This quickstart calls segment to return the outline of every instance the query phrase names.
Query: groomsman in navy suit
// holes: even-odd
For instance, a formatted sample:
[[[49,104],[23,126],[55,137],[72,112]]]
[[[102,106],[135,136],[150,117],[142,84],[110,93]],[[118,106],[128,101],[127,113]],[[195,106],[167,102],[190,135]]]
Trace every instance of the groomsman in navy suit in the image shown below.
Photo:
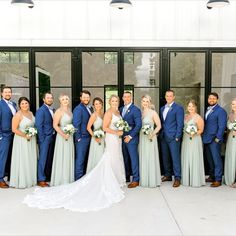
[[[80,94],[80,99],[81,103],[74,108],[73,113],[73,124],[74,126],[77,130],[74,135],[75,141],[76,150],[75,171],[75,180],[79,179],[84,175],[86,171],[86,167],[88,159],[88,154],[91,137],[88,131],[87,130],[87,124],[89,120],[90,116],[92,112],[92,108],[89,104],[91,95],[89,91],[85,90],[82,90]]]
[[[130,179],[131,174],[133,176],[132,181],[128,186],[128,188],[133,188],[138,186],[139,184],[139,157],[138,152],[139,136],[139,132],[142,126],[141,112],[139,108],[135,106],[132,102],[132,95],[129,91],[125,91],[123,95],[124,106],[120,108],[120,112],[123,118],[129,125],[131,129],[130,131],[126,132],[124,132],[122,146],[122,150],[124,159],[126,175],[126,180],[129,181]]]
[[[168,90],[165,95],[166,105],[161,108],[161,118],[162,128],[160,138],[161,136],[161,145],[163,162],[164,170],[164,176],[161,181],[172,181],[172,165],[174,173],[175,180],[172,187],[180,187],[181,173],[180,148],[181,141],[184,123],[184,111],[183,107],[179,105],[174,102],[175,98],[175,94],[173,90]]]
[[[208,95],[208,102],[209,106],[205,114],[205,122],[204,131],[202,136],[204,145],[205,156],[209,164],[209,172],[210,176],[205,180],[208,182],[212,182],[211,187],[217,187],[221,185],[223,169],[223,164],[221,156],[221,144],[223,140],[223,136],[226,128],[227,122],[227,113],[223,108],[218,105],[218,93],[213,92]]]
[[[38,141],[39,149],[38,172],[38,185],[42,187],[47,187],[49,186],[47,182],[45,181],[50,181],[51,172],[53,159],[53,155],[55,140],[55,132],[53,128],[53,110],[52,106],[53,102],[53,95],[49,92],[48,92],[44,94],[43,98],[44,104],[37,110],[35,120],[35,124],[38,131]]]
[[[11,101],[12,91],[13,90],[9,87],[3,87],[2,90],[2,98],[0,101],[0,188],[7,188],[9,187],[4,180],[6,163],[11,157],[11,148],[13,140],[12,125],[12,118],[15,114],[17,110],[16,104],[15,103]]]

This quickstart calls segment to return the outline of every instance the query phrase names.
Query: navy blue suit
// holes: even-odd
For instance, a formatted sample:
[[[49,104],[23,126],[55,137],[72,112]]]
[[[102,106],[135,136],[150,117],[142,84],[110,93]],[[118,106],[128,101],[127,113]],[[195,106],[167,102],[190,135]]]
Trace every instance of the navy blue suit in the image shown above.
[[[80,103],[73,111],[73,124],[74,126],[77,130],[74,135],[75,142],[76,148],[75,172],[75,180],[79,179],[85,174],[89,148],[91,137],[88,131],[87,130],[87,125],[90,117],[90,113],[89,112],[84,104]]]
[[[209,164],[209,173],[212,178],[215,178],[215,181],[217,181],[221,182],[222,178],[223,168],[223,164],[221,156],[221,144],[223,140],[224,131],[225,131],[227,123],[227,114],[225,110],[217,104],[211,111],[208,115],[206,120],[206,116],[205,118],[205,125],[203,135],[202,137],[204,145],[205,156]],[[215,142],[215,138],[219,139],[219,143]]]
[[[55,132],[53,128],[53,119],[48,107],[44,104],[37,110],[35,120],[35,125],[38,131],[39,156],[38,165],[38,180],[39,182],[48,180],[49,181],[51,176],[51,172],[53,159],[53,155],[55,140]]]
[[[13,139],[12,126],[12,119],[13,115],[11,110],[5,100],[1,99],[3,100],[0,100],[0,182],[1,182],[5,181],[3,179],[5,175],[5,168],[8,158],[10,158],[10,148],[12,144]],[[16,105],[13,101],[13,106],[17,111]]]
[[[128,132],[123,133],[123,137],[128,135],[132,137],[132,138],[129,142],[129,143],[122,142],[122,150],[124,159],[126,175],[126,178],[129,179],[131,174],[133,177],[133,181],[135,182],[139,182],[139,157],[138,152],[139,136],[139,132],[142,126],[142,122],[141,113],[140,109],[133,104],[132,103],[124,115],[123,119],[128,122],[128,123],[131,128],[132,129]],[[121,107],[120,109],[120,113],[121,115],[124,107]]]
[[[162,125],[162,129],[160,134],[162,154],[164,170],[164,174],[167,178],[172,176],[172,167],[173,165],[174,175],[176,180],[180,180],[181,178],[181,174],[180,151],[180,143],[182,136],[184,124],[184,112],[183,107],[175,103],[173,103],[171,107],[170,107],[165,120],[164,120],[163,116],[163,112],[165,108],[165,106],[164,105],[161,109],[161,117],[160,115]],[[178,139],[178,141],[175,140]]]

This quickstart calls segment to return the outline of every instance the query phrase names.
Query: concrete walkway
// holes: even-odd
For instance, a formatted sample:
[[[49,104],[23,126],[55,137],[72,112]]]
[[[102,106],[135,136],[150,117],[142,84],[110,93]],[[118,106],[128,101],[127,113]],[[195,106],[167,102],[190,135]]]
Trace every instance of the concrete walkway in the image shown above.
[[[21,203],[25,195],[32,192],[33,188],[24,190],[10,189],[0,189],[0,235],[110,235],[167,235],[171,236],[184,235],[204,235],[225,236],[236,235],[236,189],[225,186],[217,188],[212,188],[208,185],[200,188],[181,187],[174,189],[169,181],[163,184],[160,188],[152,189],[148,189],[139,187],[134,189],[126,189],[126,197],[121,203],[117,204],[110,208],[95,212],[84,213],[72,212],[63,209],[49,210],[40,210],[28,207]]]

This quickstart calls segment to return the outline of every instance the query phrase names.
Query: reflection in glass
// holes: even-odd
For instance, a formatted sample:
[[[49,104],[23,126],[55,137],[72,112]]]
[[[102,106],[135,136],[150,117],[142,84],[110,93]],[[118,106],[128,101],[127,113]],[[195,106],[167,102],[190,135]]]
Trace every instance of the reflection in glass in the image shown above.
[[[236,53],[213,53],[212,56],[212,86],[215,87],[236,87]]]
[[[83,52],[82,55],[82,61],[83,83],[83,87],[90,86],[100,86],[113,84],[117,85],[118,84],[117,80],[118,78],[117,67],[117,63],[106,63],[106,61],[111,60],[109,61],[115,60],[117,60],[113,58],[117,58],[117,52],[113,52],[110,54],[106,53],[106,58],[104,58],[104,52]]]
[[[36,68],[39,68],[51,74],[50,75],[51,86],[64,86],[68,87],[71,86],[71,53],[69,52],[36,52]]]
[[[152,87],[159,86],[159,53],[151,52],[134,52],[134,63],[124,64],[124,71],[125,75],[124,80],[125,80],[125,84],[133,84],[134,86],[143,87]],[[124,58],[128,58],[128,55],[130,58],[131,53],[129,52],[125,52],[124,54]]]
[[[228,114],[231,110],[231,102],[235,97],[236,99],[236,88],[212,88],[212,92],[214,92],[218,93],[219,97],[218,103],[225,109]]]
[[[186,112],[186,106],[189,100],[194,99],[197,103],[198,113],[201,114],[202,117],[204,113],[204,89],[200,88],[171,88],[175,91],[175,95],[176,99],[175,98],[176,103],[181,104],[184,108]]]
[[[13,87],[28,87],[29,85],[29,71],[28,58],[28,54],[27,52],[0,52],[0,84],[1,86],[5,85]],[[20,55],[23,53],[23,54],[27,63],[21,63],[20,60]]]
[[[176,87],[174,86],[181,87],[187,87],[185,86],[192,87],[205,87],[205,53],[186,53],[172,52],[170,55],[170,81],[171,87]]]

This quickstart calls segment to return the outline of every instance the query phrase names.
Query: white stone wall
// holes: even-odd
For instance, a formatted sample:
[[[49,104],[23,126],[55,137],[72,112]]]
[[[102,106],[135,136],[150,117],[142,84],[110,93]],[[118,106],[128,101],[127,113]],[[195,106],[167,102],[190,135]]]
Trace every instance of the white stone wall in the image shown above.
[[[109,7],[110,0],[34,0],[36,6],[32,9],[13,6],[10,4],[11,0],[0,0],[0,46],[96,46],[111,47],[115,46],[122,47],[126,46],[151,47],[236,47],[236,0],[230,0],[230,5],[224,8],[207,10],[206,6],[207,0],[131,0],[133,4],[131,8],[120,10]]]

